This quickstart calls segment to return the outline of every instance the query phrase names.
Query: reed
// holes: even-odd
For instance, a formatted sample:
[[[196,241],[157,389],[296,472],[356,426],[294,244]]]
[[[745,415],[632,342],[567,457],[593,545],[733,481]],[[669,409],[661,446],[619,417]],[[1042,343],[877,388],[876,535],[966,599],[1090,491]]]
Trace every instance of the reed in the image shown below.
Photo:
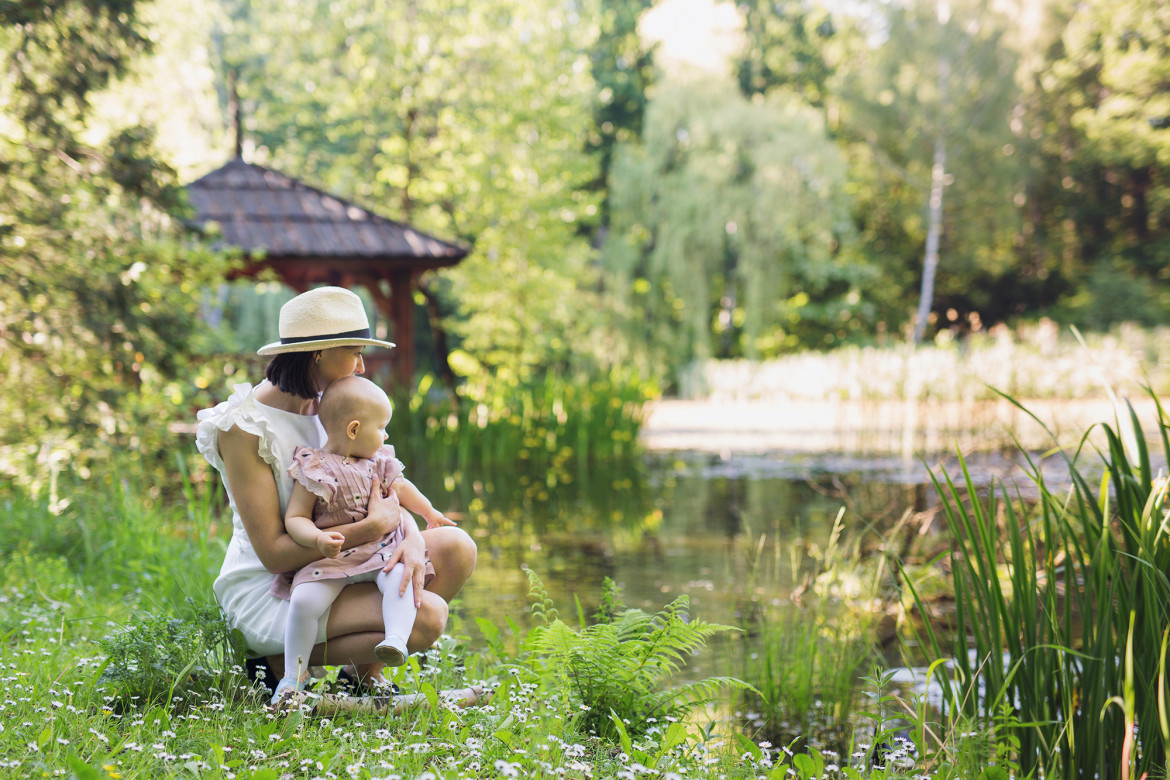
[[[615,372],[606,377],[563,377],[551,374],[518,386],[488,383],[462,385],[454,394],[434,392],[432,377],[424,377],[415,393],[395,401],[396,412],[391,424],[391,441],[414,452],[427,453],[448,471],[503,464],[511,468],[570,471],[594,461],[627,458],[637,452],[637,436],[642,424],[644,404],[658,393],[652,385],[631,374]]]
[[[1134,722],[1140,754],[1133,758],[1138,771],[1164,771],[1167,756],[1164,699],[1164,631],[1170,623],[1170,526],[1166,477],[1156,475],[1146,440],[1131,406],[1128,420],[1102,426],[1107,446],[1093,463],[1083,447],[1065,455],[1073,485],[1065,493],[1049,490],[1038,461],[1027,458],[1026,476],[1037,487],[1038,499],[1026,502],[1002,481],[980,497],[964,464],[962,482],[934,478],[953,539],[951,555],[957,626],[949,643],[927,624],[924,634],[933,653],[950,658],[951,684],[946,686],[948,707],[968,718],[984,718],[1008,705],[1018,720],[1020,770],[1040,777],[1116,777],[1122,761],[1120,747]],[[1158,433],[1165,457],[1170,457],[1169,422],[1158,403]],[[1091,465],[1100,468],[1100,480],[1088,476]],[[1123,707],[1108,706],[1120,695],[1126,703]]]
[[[775,744],[845,752],[854,728],[862,673],[875,655],[872,618],[866,611],[852,609],[836,592],[841,581],[864,582],[857,600],[869,602],[878,595],[873,579],[863,573],[859,545],[864,534],[845,535],[844,507],[838,513],[826,544],[811,556],[810,567],[792,566],[795,589],[790,598],[764,601],[755,596],[737,610],[744,635],[754,635],[750,645],[735,635],[730,640],[743,646],[734,649],[737,676],[752,687],[739,694],[738,709],[749,711],[748,723],[762,737]],[[775,571],[769,575],[762,551],[766,540],[762,534],[754,544],[748,544],[742,571],[749,594],[772,593],[777,585]]]
[[[1170,328],[1145,329],[1123,324],[1106,333],[1063,332],[1053,323],[1044,321],[1012,331],[1002,326],[958,341],[944,338],[933,344],[918,346],[896,343],[885,346],[845,347],[826,352],[802,352],[766,361],[712,360],[692,364],[679,379],[681,398],[711,398],[722,402],[759,400],[926,401],[998,401],[1000,389],[1015,398],[1068,400],[1101,397],[1102,382],[1121,392],[1140,392],[1146,384],[1161,392],[1169,389]]]

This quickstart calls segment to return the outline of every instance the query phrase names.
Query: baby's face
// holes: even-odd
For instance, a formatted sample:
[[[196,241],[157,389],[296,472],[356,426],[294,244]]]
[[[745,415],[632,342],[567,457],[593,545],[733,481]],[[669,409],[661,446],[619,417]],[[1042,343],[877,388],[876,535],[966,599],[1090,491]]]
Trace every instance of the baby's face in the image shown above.
[[[391,418],[392,410],[390,404],[383,399],[369,399],[362,404],[360,412],[356,419],[360,422],[356,438],[353,443],[353,453],[355,457],[368,458],[373,457],[379,448],[384,444],[388,437],[386,430]]]

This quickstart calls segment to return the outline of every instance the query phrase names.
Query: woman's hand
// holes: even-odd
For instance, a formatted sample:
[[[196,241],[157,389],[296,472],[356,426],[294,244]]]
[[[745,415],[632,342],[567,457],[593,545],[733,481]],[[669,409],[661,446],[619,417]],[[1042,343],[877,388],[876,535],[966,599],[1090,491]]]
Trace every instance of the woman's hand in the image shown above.
[[[371,488],[367,506],[367,515],[366,519],[373,527],[374,538],[378,538],[396,530],[401,522],[401,516],[402,512],[398,497],[392,489],[387,495],[383,495],[379,476],[372,476],[371,481]]]
[[[405,521],[405,539],[397,545],[382,570],[388,572],[397,564],[402,563],[405,568],[400,587],[399,596],[404,596],[408,584],[413,583],[413,594],[416,608],[421,606],[426,564],[426,543],[413,518],[408,517]]]

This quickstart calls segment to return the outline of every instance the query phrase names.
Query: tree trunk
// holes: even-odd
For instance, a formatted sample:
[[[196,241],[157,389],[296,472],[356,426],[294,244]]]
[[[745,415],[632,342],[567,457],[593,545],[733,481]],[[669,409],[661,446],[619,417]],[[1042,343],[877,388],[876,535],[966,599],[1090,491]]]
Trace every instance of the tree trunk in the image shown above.
[[[929,204],[929,211],[921,291],[913,338],[914,344],[920,344],[924,336],[928,317],[933,305],[934,284],[939,258],[939,248],[942,226],[943,200],[946,172],[946,111],[948,90],[947,85],[950,75],[950,65],[946,55],[940,52],[938,76],[938,118],[936,127]],[[947,0],[940,0],[938,7],[938,20],[941,28],[949,22],[950,10]]]
[[[914,344],[920,344],[923,338],[928,317],[932,308],[935,277],[939,260],[939,247],[941,231],[943,194],[946,165],[946,145],[941,129],[936,136],[932,171],[929,206],[929,216],[921,291],[914,332]]]

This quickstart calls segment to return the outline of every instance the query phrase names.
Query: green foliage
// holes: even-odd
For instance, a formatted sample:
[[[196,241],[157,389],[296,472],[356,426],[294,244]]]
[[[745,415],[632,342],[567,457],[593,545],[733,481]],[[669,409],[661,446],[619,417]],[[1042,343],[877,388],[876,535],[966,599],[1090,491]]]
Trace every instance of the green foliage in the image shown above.
[[[835,32],[833,21],[825,8],[791,0],[776,2],[765,0],[738,3],[745,22],[746,45],[736,64],[737,76],[741,92],[746,95],[765,94],[780,90],[799,95],[810,105],[819,106],[824,104],[833,67],[826,42]]]
[[[1163,319],[1170,303],[1164,283],[1170,226],[1169,189],[1162,173],[1170,150],[1170,105],[1162,88],[1170,62],[1170,22],[1159,2],[1133,0],[1123,3],[1087,2],[1070,9],[1055,5],[1045,20],[1049,35],[1036,50],[1044,55],[1033,64],[1026,118],[1035,129],[1032,153],[1038,158],[1029,181],[1028,253],[1068,281],[1086,277],[1084,284],[1066,283],[1069,288],[1054,313],[1066,320],[1099,326],[1121,321]],[[1120,304],[1123,297],[1133,302],[1131,311]]]
[[[843,263],[840,245],[849,239],[844,166],[816,114],[780,97],[749,102],[721,81],[662,84],[648,108],[641,146],[626,146],[613,169],[613,231],[603,250],[612,307],[638,350],[632,360],[648,360],[656,375],[668,374],[695,357],[771,356],[800,347],[833,345],[864,328],[867,317],[862,292],[870,277],[862,263]]]
[[[184,618],[161,616],[137,616],[126,625],[97,641],[107,660],[96,683],[104,701],[114,701],[124,710],[134,707],[186,701],[185,708],[198,705],[213,695],[231,694],[244,679],[242,672],[244,641],[240,632],[231,630],[218,606],[211,602],[188,602],[187,614]]]
[[[663,689],[663,685],[686,664],[686,658],[702,649],[710,637],[733,628],[691,618],[688,613],[689,599],[685,594],[654,615],[632,608],[616,614],[613,620],[573,629],[560,620],[549,606],[548,596],[538,575],[529,568],[530,596],[536,603],[534,614],[546,621],[533,630],[527,643],[539,665],[551,675],[565,679],[582,711],[575,721],[585,732],[608,738],[643,734],[657,721],[676,720],[697,707],[714,700],[722,688],[747,689],[747,684],[732,677],[713,677]]]
[[[586,141],[586,149],[598,155],[599,169],[596,185],[604,193],[598,219],[603,227],[609,223],[608,205],[609,179],[616,150],[620,144],[635,142],[640,138],[649,89],[654,82],[653,53],[637,30],[640,15],[654,4],[649,0],[600,0],[597,16],[598,33],[589,55],[594,91],[591,128]]]
[[[152,131],[133,124],[97,130],[87,126],[91,101],[150,47],[133,2],[102,3],[64,2],[44,5],[6,5],[1,16],[0,53],[10,77],[0,89],[12,120],[0,135],[0,200],[5,205],[0,227],[0,366],[8,389],[0,403],[0,473],[37,491],[46,490],[67,465],[88,473],[119,451],[139,452],[148,463],[171,443],[167,423],[187,415],[185,403],[194,389],[182,382],[189,348],[201,338],[196,290],[222,268],[221,262],[179,245],[177,228],[167,213],[179,209],[174,171],[152,152]]]
[[[965,329],[998,322],[1032,305],[1042,291],[1041,280],[1020,276],[1018,255],[1014,245],[1019,232],[1019,214],[1013,198],[1024,188],[1023,155],[1016,154],[1017,135],[1010,120],[1022,91],[1016,81],[1017,55],[1006,39],[1009,21],[980,0],[940,6],[933,2],[897,3],[878,16],[882,31],[854,37],[850,52],[835,73],[832,86],[840,109],[837,131],[848,156],[854,219],[861,239],[854,245],[860,256],[880,267],[887,282],[877,293],[876,304],[889,331],[897,333],[911,313],[905,302],[917,298],[928,226],[926,218],[936,143],[945,149],[942,238],[933,309],[944,328],[948,309],[955,309],[954,327]]]
[[[572,382],[551,373],[517,388],[494,382],[468,382],[458,388],[456,396],[431,395],[432,377],[424,377],[417,392],[396,399],[390,434],[396,445],[440,462],[433,464],[448,471],[512,463],[527,472],[546,474],[551,481],[574,467],[593,462],[631,457],[638,452],[637,437],[644,416],[644,405],[657,394],[654,386],[632,375],[615,372],[609,377]]]
[[[747,697],[746,707],[760,713],[760,733],[773,743],[786,744],[812,739],[818,747],[832,747],[840,752],[846,747],[855,725],[860,671],[873,653],[872,643],[864,633],[869,626],[848,627],[845,620],[825,614],[825,607],[806,611],[791,607],[770,609],[755,629],[761,637],[753,643],[753,652],[743,654],[741,677],[761,694]]]

